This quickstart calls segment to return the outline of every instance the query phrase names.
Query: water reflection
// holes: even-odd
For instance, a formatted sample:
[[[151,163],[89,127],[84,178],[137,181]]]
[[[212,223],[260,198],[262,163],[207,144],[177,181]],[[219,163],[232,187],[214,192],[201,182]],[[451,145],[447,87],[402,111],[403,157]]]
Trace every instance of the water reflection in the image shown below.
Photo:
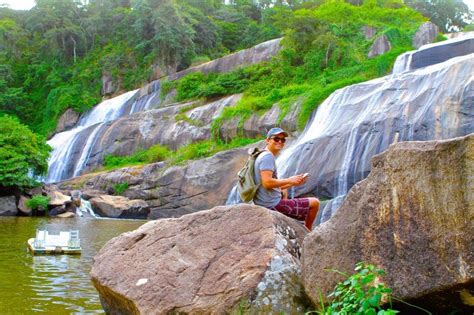
[[[0,314],[23,314],[27,313],[60,314],[86,314],[103,313],[97,293],[90,281],[89,274],[93,257],[107,241],[123,232],[132,230],[143,224],[145,221],[121,220],[98,220],[91,218],[62,219],[56,218],[11,218],[0,218]],[[26,242],[28,238],[34,237],[36,229],[46,229],[51,233],[57,233],[67,230],[76,229],[80,231],[82,254],[78,256],[59,255],[55,256],[44,255],[40,256],[33,256],[26,249]]]

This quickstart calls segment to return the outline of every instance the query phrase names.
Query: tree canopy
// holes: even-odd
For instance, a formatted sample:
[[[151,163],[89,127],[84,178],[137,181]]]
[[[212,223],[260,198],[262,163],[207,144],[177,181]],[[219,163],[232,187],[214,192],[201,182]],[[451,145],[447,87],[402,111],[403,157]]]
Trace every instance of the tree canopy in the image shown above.
[[[461,0],[405,0],[407,5],[422,13],[426,17],[427,17],[435,24],[439,27],[441,31],[445,33],[447,32],[460,31],[472,21],[473,15],[468,6]]]
[[[5,187],[12,187],[27,188],[33,186],[36,182],[33,177],[45,175],[48,168],[47,160],[51,151],[51,147],[45,143],[45,139],[35,134],[26,126],[18,122],[18,120],[9,116],[0,117],[0,186]]]

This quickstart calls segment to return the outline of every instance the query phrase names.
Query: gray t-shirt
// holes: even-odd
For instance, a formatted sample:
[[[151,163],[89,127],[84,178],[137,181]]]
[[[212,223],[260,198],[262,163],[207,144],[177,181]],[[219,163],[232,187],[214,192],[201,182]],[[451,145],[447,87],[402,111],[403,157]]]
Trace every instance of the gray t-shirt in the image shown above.
[[[269,170],[273,172],[272,177],[276,179],[278,178],[277,170],[275,160],[275,158],[272,153],[268,151],[264,151],[263,153],[259,154],[255,162],[254,171],[255,169],[254,179],[256,184],[261,185],[261,176],[260,172],[265,170]],[[279,203],[281,199],[281,188],[275,188],[268,190],[260,185],[253,200],[255,204],[269,208],[273,207]]]

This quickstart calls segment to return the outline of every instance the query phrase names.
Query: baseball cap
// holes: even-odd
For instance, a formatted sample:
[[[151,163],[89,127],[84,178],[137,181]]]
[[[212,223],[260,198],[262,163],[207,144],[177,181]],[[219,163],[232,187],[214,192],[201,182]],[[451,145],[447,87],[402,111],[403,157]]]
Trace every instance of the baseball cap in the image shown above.
[[[270,137],[274,136],[278,134],[282,134],[283,133],[285,137],[288,137],[288,133],[286,133],[283,129],[278,127],[274,127],[269,130],[267,134],[267,139],[272,138]]]

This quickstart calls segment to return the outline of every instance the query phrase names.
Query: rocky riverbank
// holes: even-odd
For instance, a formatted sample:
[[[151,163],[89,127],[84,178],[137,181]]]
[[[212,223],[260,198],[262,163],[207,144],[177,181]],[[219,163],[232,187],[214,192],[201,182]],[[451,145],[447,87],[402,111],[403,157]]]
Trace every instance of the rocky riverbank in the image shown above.
[[[314,309],[319,302],[320,293],[327,294],[340,278],[326,268],[350,272],[358,261],[368,262],[386,270],[388,274],[379,280],[393,288],[396,297],[423,307],[434,314],[454,312],[469,313],[474,309],[471,296],[474,282],[473,230],[474,206],[474,134],[445,141],[413,142],[394,144],[385,152],[372,159],[373,169],[368,178],[353,187],[338,214],[308,234],[303,226],[282,215],[257,206],[243,205],[219,207],[174,219],[158,220],[146,224],[134,232],[124,234],[110,241],[95,257],[91,277],[101,297],[102,305],[107,312],[125,314],[148,313],[165,314],[170,312],[191,313],[230,313],[236,310],[268,313],[276,311],[291,314],[301,314],[303,310]],[[416,314],[417,308],[408,308],[408,314]]]

